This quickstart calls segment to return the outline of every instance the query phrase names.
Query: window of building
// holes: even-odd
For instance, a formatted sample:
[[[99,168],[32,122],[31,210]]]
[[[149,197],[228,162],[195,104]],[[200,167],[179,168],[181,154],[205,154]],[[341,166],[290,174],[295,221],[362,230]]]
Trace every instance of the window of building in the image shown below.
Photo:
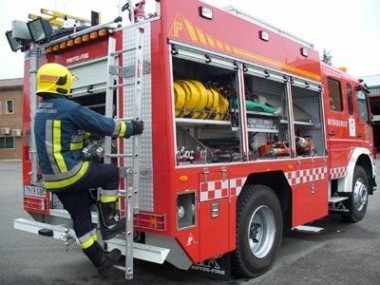
[[[13,100],[7,100],[6,103],[6,113],[9,114],[13,113],[14,111],[14,105]]]
[[[5,137],[0,137],[0,149],[13,149],[14,147],[14,137],[8,136],[3,136]]]
[[[334,111],[342,111],[343,109],[342,103],[341,88],[340,82],[331,78],[328,78],[328,89],[329,93],[330,109]]]

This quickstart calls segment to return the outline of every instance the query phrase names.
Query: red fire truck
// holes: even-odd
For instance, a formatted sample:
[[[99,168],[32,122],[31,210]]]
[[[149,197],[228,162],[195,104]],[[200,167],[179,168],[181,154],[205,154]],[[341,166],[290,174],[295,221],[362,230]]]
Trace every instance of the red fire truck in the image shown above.
[[[78,78],[73,84],[72,99],[114,119],[141,118],[145,123],[145,132],[140,136],[129,140],[106,138],[88,141],[83,152],[84,159],[94,159],[119,165],[124,175],[120,183],[120,210],[127,219],[126,234],[106,242],[108,251],[118,247],[126,257],[125,271],[127,280],[133,278],[133,258],[159,263],[168,262],[180,269],[189,269],[229,276],[230,270],[237,276],[254,277],[264,273],[272,266],[281,243],[283,233],[311,223],[332,214],[341,215],[343,220],[359,223],[365,215],[369,196],[376,189],[372,127],[368,109],[367,90],[363,82],[341,70],[320,62],[320,55],[311,44],[233,8],[219,9],[197,0],[177,1],[155,1],[156,12],[145,16],[142,9],[144,3],[126,5],[124,24],[119,17],[110,23],[56,28],[50,37],[26,50],[24,86],[32,86],[24,91],[23,206],[33,219],[15,219],[15,228],[64,240],[68,244],[76,241],[68,215],[54,195],[43,188],[34,144],[33,117],[38,100],[34,93],[36,68],[47,61],[65,64]],[[98,218],[94,210],[94,222]]]

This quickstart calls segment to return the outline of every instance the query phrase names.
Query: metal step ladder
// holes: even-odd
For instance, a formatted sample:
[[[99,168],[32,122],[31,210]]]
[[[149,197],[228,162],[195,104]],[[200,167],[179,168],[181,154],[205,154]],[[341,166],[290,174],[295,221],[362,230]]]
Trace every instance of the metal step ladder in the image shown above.
[[[116,50],[116,39],[109,37],[108,71],[105,116],[113,118],[117,120],[129,120],[141,118],[141,107],[143,68],[143,42],[144,28],[137,27],[133,29],[135,43],[133,47],[121,50]],[[128,167],[121,167],[121,174],[125,179],[125,190],[119,190],[119,196],[125,196],[126,226],[126,236],[125,263],[126,279],[133,279],[133,231],[133,217],[138,208],[139,203],[138,198],[138,192],[140,185],[140,136],[137,135],[130,138],[124,145],[128,144],[127,150],[131,153],[119,152],[115,154],[112,153],[112,143],[110,137],[106,137],[104,143],[105,154],[104,163],[111,163],[111,158],[117,158],[120,166],[120,160],[129,158],[131,163]],[[120,117],[114,118],[114,92],[127,89],[133,94],[134,105],[132,117],[128,118],[124,117]],[[133,59],[133,65],[124,66],[120,64],[124,57],[129,57],[132,55]],[[124,102],[120,102],[119,96],[115,96],[119,104],[124,104]]]

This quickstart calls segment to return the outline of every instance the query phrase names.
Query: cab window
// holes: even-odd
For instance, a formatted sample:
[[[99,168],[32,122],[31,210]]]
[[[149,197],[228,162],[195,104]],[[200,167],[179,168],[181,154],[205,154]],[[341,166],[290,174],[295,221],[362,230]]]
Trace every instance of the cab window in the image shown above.
[[[343,110],[342,103],[342,95],[340,82],[334,79],[330,78],[328,78],[328,88],[329,94],[330,110],[337,111],[341,111]]]
[[[347,84],[346,86],[347,98],[348,106],[348,110],[350,115],[353,115],[353,90],[350,84]]]
[[[369,120],[369,118],[367,104],[365,93],[363,91],[359,90],[360,91],[356,91],[356,96],[358,105],[358,109],[360,117],[365,121],[368,122]]]

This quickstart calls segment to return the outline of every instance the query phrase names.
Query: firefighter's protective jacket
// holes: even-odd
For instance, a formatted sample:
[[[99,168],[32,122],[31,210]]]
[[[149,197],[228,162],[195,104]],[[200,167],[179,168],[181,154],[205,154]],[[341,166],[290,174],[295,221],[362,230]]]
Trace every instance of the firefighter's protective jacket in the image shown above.
[[[52,95],[44,95],[36,110],[34,130],[40,168],[41,168],[46,189],[53,190],[64,188],[73,184],[83,177],[88,169],[89,165],[89,161],[83,161],[82,150],[84,146],[84,132],[106,136],[110,136],[129,137],[133,131],[133,127],[129,124],[123,121],[114,121],[113,119],[105,117],[94,111],[62,96]]]

